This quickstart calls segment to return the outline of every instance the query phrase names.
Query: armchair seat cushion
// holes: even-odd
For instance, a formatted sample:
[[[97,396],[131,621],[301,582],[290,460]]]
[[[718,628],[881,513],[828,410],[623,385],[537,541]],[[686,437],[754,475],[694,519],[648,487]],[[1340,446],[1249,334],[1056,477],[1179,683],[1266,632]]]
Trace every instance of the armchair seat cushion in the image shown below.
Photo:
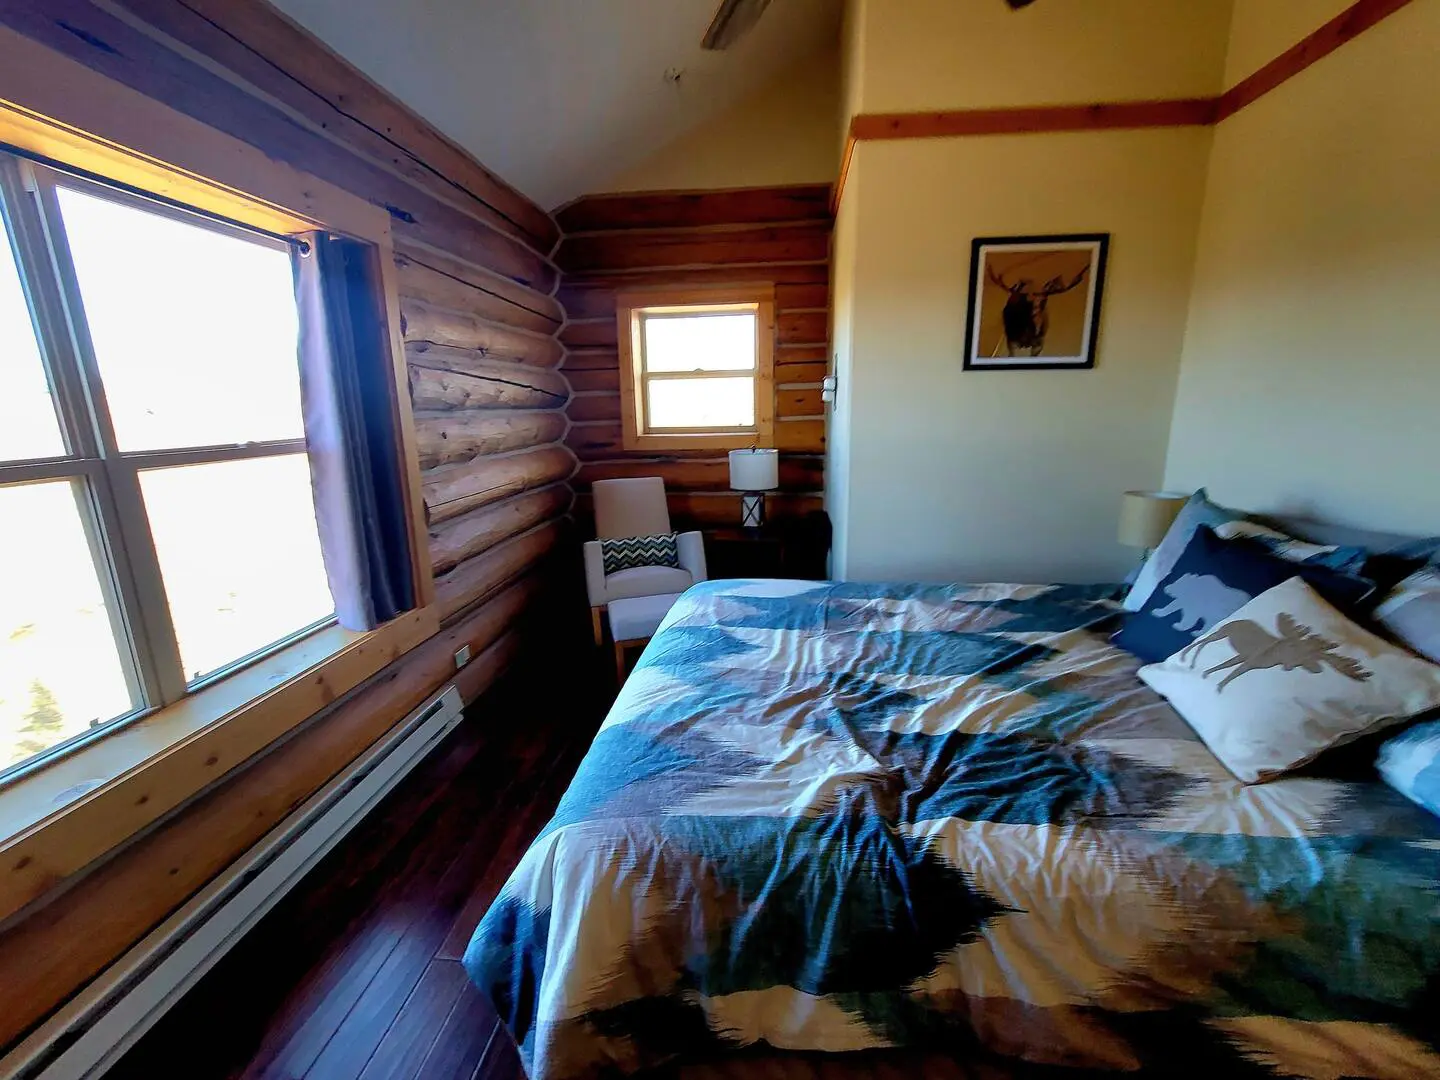
[[[609,617],[613,639],[617,642],[642,640],[651,637],[680,594],[670,593],[636,597],[614,601],[609,606]]]
[[[621,599],[683,592],[695,583],[690,572],[681,568],[662,566],[641,566],[618,571],[604,577],[607,600],[611,602]]]

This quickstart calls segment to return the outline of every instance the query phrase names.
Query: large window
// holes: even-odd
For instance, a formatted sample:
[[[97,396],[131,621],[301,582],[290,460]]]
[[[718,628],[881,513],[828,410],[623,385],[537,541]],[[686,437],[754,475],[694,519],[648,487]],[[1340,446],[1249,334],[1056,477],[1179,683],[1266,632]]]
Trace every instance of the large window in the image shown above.
[[[769,442],[773,415],[772,353],[773,337],[773,297],[768,289],[739,289],[718,292],[683,290],[621,294],[616,305],[621,345],[622,389],[625,445],[629,448],[734,448]]]
[[[333,609],[320,552],[300,408],[296,308],[287,243],[0,154],[0,205],[5,241],[0,247],[0,776],[104,725],[165,705],[329,620]]]

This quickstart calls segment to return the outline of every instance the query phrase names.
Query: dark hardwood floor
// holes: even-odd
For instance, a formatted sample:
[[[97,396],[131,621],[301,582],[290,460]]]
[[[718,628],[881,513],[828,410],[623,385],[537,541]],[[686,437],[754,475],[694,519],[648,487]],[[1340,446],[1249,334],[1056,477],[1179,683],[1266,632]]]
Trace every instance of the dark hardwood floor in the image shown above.
[[[583,670],[567,667],[569,686],[537,698],[522,677],[501,685],[472,705],[464,722],[107,1074],[127,1080],[249,1078],[297,1080],[398,1080],[402,1078],[500,1080],[524,1076],[514,1044],[485,999],[470,984],[459,962],[471,932],[534,836],[550,817],[608,706],[610,680],[599,655],[586,655]]]

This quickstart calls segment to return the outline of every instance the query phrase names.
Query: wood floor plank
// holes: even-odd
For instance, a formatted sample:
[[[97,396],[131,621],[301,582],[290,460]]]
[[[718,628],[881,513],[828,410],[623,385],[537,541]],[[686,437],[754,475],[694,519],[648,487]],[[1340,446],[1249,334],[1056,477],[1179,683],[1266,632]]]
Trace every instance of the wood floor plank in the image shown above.
[[[426,854],[402,887],[404,896],[384,915],[388,922],[399,922],[408,915],[409,921],[396,948],[353,1004],[306,1075],[317,1080],[349,1080],[360,1073],[436,953],[468,890],[469,879],[482,860],[471,854],[478,823],[495,817],[505,808],[507,787],[501,785],[492,760],[482,759],[457,777],[441,814],[435,819],[418,849]],[[522,778],[537,768],[540,747],[530,743],[518,757],[504,758]]]
[[[460,960],[475,928],[534,839],[552,816],[587,747],[566,742],[555,756],[521,810],[513,815],[503,829],[496,832],[493,851],[484,871],[476,876],[468,897],[455,918],[448,934],[437,952],[438,958]]]
[[[416,1074],[419,1080],[454,1080],[473,1077],[483,1060],[490,1043],[501,1032],[501,1024],[492,1006],[476,989],[467,982]]]
[[[429,965],[392,1024],[385,1032],[374,1053],[359,1076],[359,1080],[413,1080],[440,1032],[445,1020],[468,984],[468,978],[460,964],[449,961],[434,960]]]
[[[476,895],[493,896],[535,833],[548,820],[609,702],[594,690],[605,680],[590,677],[588,649],[566,668],[578,677],[549,715],[536,716],[527,680],[514,678],[472,706],[468,719],[370,814],[119,1062],[110,1075],[125,1080],[171,1075],[182,1060],[186,1080],[284,1077],[288,1080],[385,1080],[440,1075],[505,1080],[522,1077],[513,1043],[497,1022],[493,1010],[452,959],[438,958],[453,936],[462,950],[475,921],[457,931]],[[588,625],[579,626],[579,642],[588,635]]]

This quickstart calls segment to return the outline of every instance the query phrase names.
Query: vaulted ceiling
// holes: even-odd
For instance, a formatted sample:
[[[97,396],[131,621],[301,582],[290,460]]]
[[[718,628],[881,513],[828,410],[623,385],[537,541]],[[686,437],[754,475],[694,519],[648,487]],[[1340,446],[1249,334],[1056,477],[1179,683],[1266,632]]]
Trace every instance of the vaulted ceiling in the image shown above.
[[[606,181],[755,90],[838,37],[842,0],[774,0],[754,30],[725,52],[705,52],[699,46],[719,0],[272,0],[277,6],[540,205],[549,209],[604,186]]]

